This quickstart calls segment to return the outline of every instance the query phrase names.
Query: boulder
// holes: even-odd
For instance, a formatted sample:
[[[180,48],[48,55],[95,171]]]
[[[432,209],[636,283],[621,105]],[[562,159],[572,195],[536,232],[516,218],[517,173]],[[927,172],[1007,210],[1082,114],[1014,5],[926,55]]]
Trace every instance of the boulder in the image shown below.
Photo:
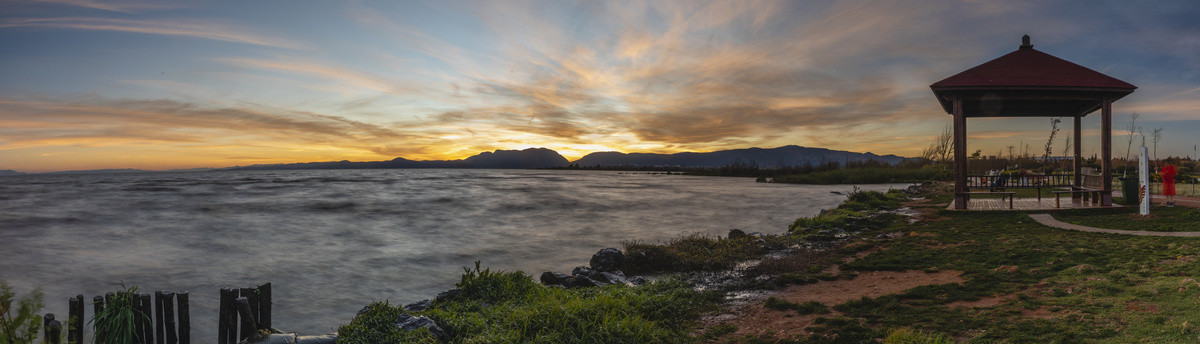
[[[566,284],[567,280],[572,277],[569,275],[547,271],[540,276],[540,280],[543,285],[551,286],[554,285],[561,285]]]
[[[640,286],[645,284],[649,282],[643,277],[639,276],[636,276],[628,280],[629,284],[636,286]]]
[[[602,271],[611,271],[621,269],[625,260],[624,254],[619,250],[615,248],[606,248],[595,253],[589,261],[591,269]]]
[[[576,275],[568,279],[567,283],[565,283],[566,286],[572,288],[582,288],[603,286],[609,284],[600,281],[594,280],[586,276],[582,275]]]
[[[733,240],[748,238],[749,236],[743,231],[739,229],[731,229],[728,234],[726,238]]]
[[[429,318],[424,316],[414,316],[403,314],[397,321],[396,326],[405,331],[415,331],[424,328],[434,335],[439,341],[445,341],[447,336],[444,330],[438,326],[436,322]]]
[[[462,293],[462,291],[456,288],[439,293],[435,298],[436,301],[448,301],[457,299]]]
[[[418,312],[423,311],[431,305],[432,301],[428,299],[418,301],[404,306],[404,310],[407,312]]]
[[[596,271],[588,267],[582,266],[578,266],[572,270],[572,276],[582,276],[591,277],[596,274]]]
[[[627,280],[624,275],[621,271],[614,271],[612,272],[601,272],[598,274],[606,280],[604,281],[610,284],[627,284]]]

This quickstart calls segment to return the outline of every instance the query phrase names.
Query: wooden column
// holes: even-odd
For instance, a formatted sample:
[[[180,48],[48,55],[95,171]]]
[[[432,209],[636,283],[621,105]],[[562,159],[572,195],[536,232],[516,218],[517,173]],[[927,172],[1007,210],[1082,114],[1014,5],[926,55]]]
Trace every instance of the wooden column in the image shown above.
[[[954,189],[955,209],[966,210],[969,197],[967,193],[967,168],[966,145],[966,119],[962,107],[962,100],[958,97],[953,97],[953,123],[954,145],[954,170],[955,184]]]
[[[1112,206],[1112,184],[1111,153],[1112,111],[1111,107],[1112,99],[1105,99],[1102,103],[1101,144],[1101,173],[1102,177],[1101,206]]]

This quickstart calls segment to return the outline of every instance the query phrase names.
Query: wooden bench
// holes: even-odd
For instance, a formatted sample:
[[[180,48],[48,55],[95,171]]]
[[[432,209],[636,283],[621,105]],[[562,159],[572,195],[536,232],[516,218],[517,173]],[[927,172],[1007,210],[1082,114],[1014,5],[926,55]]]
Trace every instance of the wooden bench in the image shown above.
[[[1073,199],[1075,194],[1081,194],[1084,202],[1092,203],[1100,201],[1100,194],[1103,190],[1103,178],[1099,175],[1082,175],[1081,187],[1072,186],[1065,190],[1052,191],[1055,195],[1056,208],[1060,208],[1060,195],[1067,193],[1072,194]],[[1091,200],[1089,200],[1089,195],[1091,196]]]
[[[1001,195],[1000,201],[1003,202],[1004,198],[1007,197],[1009,201],[1009,210],[1013,209],[1013,201],[1016,192],[990,191],[972,191],[964,193],[969,196],[970,195]]]

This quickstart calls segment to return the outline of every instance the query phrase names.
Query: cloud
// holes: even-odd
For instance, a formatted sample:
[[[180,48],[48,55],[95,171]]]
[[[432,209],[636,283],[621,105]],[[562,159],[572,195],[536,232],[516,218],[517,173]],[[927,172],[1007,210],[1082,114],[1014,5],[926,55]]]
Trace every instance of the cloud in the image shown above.
[[[409,95],[423,93],[425,89],[408,85],[372,74],[367,73],[348,68],[325,63],[297,60],[286,58],[264,59],[240,58],[226,58],[218,60],[228,65],[277,71],[326,79],[334,81],[340,84],[357,88],[400,95]]]
[[[7,150],[56,145],[89,146],[93,147],[142,143],[152,145],[190,144],[252,146],[256,145],[291,148],[307,145],[321,145],[386,154],[421,150],[398,148],[406,143],[420,142],[424,136],[326,114],[270,108],[208,108],[196,104],[169,100],[118,100],[93,97],[80,97],[75,99],[0,100],[0,149]]]
[[[119,1],[107,0],[103,1],[93,0],[33,0],[32,3],[40,3],[57,4],[97,9],[114,12],[129,13],[133,13],[137,11],[174,8],[179,4],[170,4],[163,2],[129,1]]]
[[[0,29],[18,28],[67,29],[110,31],[181,36],[272,47],[294,49],[307,48],[304,44],[285,38],[268,36],[249,32],[249,29],[239,28],[233,24],[190,19],[148,20],[80,17],[57,17],[55,18],[7,18],[0,21]]]

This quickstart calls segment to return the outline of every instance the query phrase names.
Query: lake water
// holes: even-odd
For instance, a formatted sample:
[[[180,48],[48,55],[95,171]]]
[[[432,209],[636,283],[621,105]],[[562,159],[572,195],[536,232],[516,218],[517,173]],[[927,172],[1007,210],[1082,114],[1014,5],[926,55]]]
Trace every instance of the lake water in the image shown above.
[[[846,199],[830,191],[849,192],[850,185],[817,186],[755,183],[753,179],[642,174],[601,171],[500,170],[311,170],[81,175],[36,175],[0,177],[0,278],[23,292],[40,285],[46,293],[47,311],[66,319],[67,298],[79,294],[90,297],[118,289],[121,281],[144,290],[190,291],[193,341],[203,343],[215,337],[218,290],[223,287],[249,287],[270,281],[274,287],[274,326],[304,334],[328,333],[350,320],[359,309],[373,301],[390,300],[393,304],[417,301],[453,287],[463,268],[478,260],[492,269],[521,270],[535,276],[546,270],[565,272],[586,262],[599,248],[618,247],[626,240],[656,241],[693,233],[724,235],[733,227],[750,232],[781,233],[797,217],[813,215]],[[867,190],[884,190],[904,184],[859,186]]]

